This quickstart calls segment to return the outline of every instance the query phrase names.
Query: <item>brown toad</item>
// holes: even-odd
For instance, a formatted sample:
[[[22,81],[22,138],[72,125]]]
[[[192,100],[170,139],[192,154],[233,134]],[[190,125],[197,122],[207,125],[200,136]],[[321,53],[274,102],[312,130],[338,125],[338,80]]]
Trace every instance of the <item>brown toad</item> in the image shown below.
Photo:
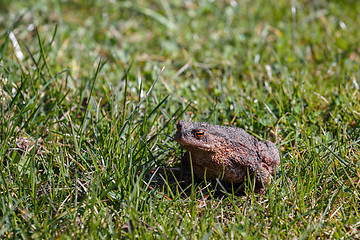
[[[193,122],[179,121],[177,125],[177,131],[174,138],[181,146],[187,150],[184,161],[185,166],[189,166],[190,160],[189,155],[191,155],[191,160],[195,177],[202,179],[206,176],[206,179],[211,180],[218,178],[222,181],[229,183],[240,184],[244,182],[249,173],[250,177],[255,174],[255,190],[261,192],[267,188],[267,182],[271,176],[275,174],[275,170],[280,164],[280,159],[279,152],[275,144],[269,141],[261,142],[241,128],[229,127],[207,124],[209,123],[197,123]]]

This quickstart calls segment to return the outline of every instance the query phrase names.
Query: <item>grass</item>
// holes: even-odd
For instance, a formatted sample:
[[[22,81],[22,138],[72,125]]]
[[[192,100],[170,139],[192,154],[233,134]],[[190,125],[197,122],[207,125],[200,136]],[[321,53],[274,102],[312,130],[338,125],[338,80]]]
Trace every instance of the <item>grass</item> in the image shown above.
[[[0,174],[0,235],[2,239],[46,239],[50,238],[73,239],[163,238],[190,239],[297,238],[302,239],[359,238],[360,224],[360,147],[360,96],[359,1],[264,1],[171,1],[163,0],[141,1],[5,1],[0,2]],[[281,165],[273,182],[265,195],[259,196],[248,189],[244,196],[235,196],[230,192],[215,196],[216,186],[212,185],[200,192],[201,185],[194,185],[187,196],[162,168],[178,167],[183,150],[172,138],[179,119],[242,127],[260,139],[271,139],[281,150]]]

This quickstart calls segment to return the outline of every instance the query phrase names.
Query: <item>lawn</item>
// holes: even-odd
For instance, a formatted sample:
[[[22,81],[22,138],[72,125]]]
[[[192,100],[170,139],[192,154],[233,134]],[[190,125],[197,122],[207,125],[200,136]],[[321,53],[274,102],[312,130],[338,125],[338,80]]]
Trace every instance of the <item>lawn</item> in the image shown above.
[[[216,1],[207,0],[93,1],[76,0],[72,1],[40,0],[18,1],[0,0],[0,239],[7,239],[230,239],[360,239],[360,0],[323,0],[238,0]],[[217,184],[194,183],[188,190],[175,181],[184,151],[172,138],[180,119],[242,128],[259,139],[274,141],[281,153],[281,162],[274,180],[264,195],[254,194],[248,181],[244,194],[236,195]]]

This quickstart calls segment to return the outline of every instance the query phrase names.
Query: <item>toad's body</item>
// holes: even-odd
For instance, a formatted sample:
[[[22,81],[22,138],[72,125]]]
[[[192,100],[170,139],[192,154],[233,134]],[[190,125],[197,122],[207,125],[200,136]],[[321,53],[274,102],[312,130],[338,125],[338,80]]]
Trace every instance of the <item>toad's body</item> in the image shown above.
[[[259,141],[244,130],[240,128],[219,126],[206,123],[200,123],[179,121],[175,138],[178,143],[187,150],[185,162],[189,163],[189,155],[191,155],[191,159],[194,175],[198,178],[204,178],[205,175],[208,180],[213,180],[218,178],[225,182],[238,184],[243,183],[248,175],[255,175],[257,189],[266,189],[269,175],[274,175],[276,166],[280,166],[280,161],[279,152],[274,143],[267,141],[263,142]]]

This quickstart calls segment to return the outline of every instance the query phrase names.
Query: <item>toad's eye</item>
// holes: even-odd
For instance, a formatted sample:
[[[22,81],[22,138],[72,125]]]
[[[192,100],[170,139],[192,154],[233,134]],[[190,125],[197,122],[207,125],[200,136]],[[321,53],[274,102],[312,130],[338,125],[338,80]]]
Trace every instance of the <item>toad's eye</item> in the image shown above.
[[[202,138],[204,135],[204,131],[202,130],[198,130],[195,132],[195,136],[198,138]]]

